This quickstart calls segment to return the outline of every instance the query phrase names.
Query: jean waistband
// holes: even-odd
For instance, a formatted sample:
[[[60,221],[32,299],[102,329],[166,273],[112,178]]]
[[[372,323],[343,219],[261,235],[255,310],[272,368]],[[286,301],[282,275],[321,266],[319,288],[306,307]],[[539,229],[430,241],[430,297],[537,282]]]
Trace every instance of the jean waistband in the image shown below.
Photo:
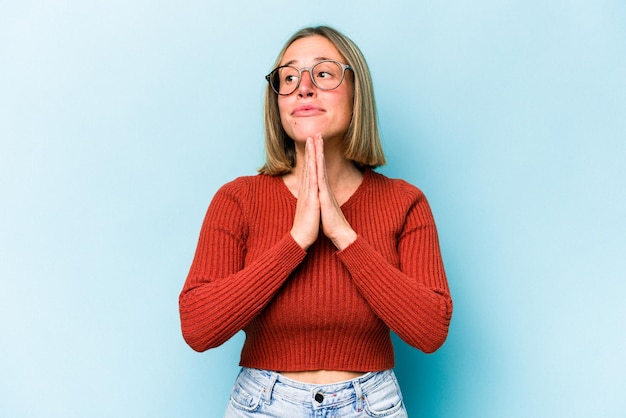
[[[312,384],[293,380],[273,371],[247,368],[243,368],[239,378],[249,379],[262,387],[267,401],[273,396],[278,396],[298,402],[311,402],[320,406],[323,404],[348,402],[360,399],[364,393],[373,390],[388,378],[395,378],[393,371],[389,370],[377,372],[369,372],[356,378],[331,384]],[[322,402],[316,401],[323,398]]]

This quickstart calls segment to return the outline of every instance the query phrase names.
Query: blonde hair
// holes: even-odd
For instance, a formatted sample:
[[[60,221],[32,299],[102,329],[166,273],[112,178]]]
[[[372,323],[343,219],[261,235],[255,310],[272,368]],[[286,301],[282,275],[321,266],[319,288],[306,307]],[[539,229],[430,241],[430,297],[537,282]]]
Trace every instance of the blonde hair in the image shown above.
[[[316,35],[324,37],[330,41],[353,69],[354,77],[354,95],[352,119],[344,140],[344,155],[358,166],[374,168],[386,164],[378,129],[377,113],[375,103],[372,79],[364,56],[354,42],[337,30],[327,26],[302,28],[287,41],[276,59],[274,67],[278,66],[282,60],[287,49],[292,43],[299,39]],[[265,95],[264,114],[266,158],[265,165],[258,170],[262,174],[275,175],[289,174],[295,165],[295,144],[283,129],[278,108],[278,100],[277,95],[268,84]]]

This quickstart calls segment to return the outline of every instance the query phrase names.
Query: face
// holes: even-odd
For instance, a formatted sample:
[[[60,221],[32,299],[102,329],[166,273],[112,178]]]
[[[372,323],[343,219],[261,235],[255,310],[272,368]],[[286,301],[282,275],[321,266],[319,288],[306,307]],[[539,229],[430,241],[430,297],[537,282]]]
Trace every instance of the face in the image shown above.
[[[313,137],[320,132],[326,141],[334,139],[341,141],[347,132],[352,117],[354,88],[353,83],[353,75],[350,70],[346,70],[344,79],[340,86],[333,90],[321,90],[314,85],[308,71],[303,72],[300,84],[296,91],[287,96],[278,96],[278,106],[283,128],[291,139],[297,142],[304,142],[307,137]],[[321,36],[313,36],[299,39],[292,43],[286,51],[280,65],[290,65],[296,68],[310,67],[322,60],[328,59],[337,61],[345,64],[345,60],[329,40]]]

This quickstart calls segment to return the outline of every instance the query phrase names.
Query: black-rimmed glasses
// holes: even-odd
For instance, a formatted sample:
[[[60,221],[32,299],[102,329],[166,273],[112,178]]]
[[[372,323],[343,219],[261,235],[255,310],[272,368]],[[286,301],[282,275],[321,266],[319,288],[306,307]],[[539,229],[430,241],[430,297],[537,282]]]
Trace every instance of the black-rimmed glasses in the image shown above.
[[[303,71],[308,71],[314,85],[321,90],[332,90],[338,88],[343,81],[346,69],[353,71],[352,66],[332,60],[323,60],[310,67],[306,67],[298,69],[291,66],[281,66],[276,68],[265,77],[273,90],[280,95],[290,95],[299,87],[301,80]]]

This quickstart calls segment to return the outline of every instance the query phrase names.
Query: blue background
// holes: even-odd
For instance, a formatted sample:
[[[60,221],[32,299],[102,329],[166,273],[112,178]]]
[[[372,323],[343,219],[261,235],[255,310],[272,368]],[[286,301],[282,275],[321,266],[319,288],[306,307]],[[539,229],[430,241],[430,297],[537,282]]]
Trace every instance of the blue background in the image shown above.
[[[19,0],[0,4],[0,417],[219,417],[224,409],[236,373],[242,335],[214,350],[198,355],[184,344],[179,329],[177,298],[191,262],[202,218],[216,188],[239,175],[254,174],[263,159],[261,111],[264,79],[285,39],[302,25],[330,24],[345,32],[362,48],[373,74],[388,165],[381,172],[416,184],[430,197],[456,308],[448,341],[435,355],[425,355],[396,340],[398,373],[411,415],[417,417],[622,417],[626,411],[625,253],[626,245],[626,3],[619,0],[496,1],[362,1],[272,2]]]

